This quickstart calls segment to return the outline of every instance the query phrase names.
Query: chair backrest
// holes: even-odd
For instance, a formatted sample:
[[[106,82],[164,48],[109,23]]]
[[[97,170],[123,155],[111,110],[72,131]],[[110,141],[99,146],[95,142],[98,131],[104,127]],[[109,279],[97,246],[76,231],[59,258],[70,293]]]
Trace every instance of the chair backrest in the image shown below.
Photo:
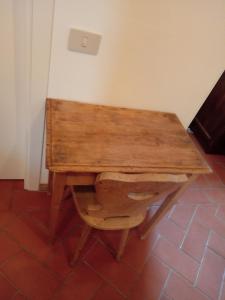
[[[93,208],[88,209],[88,214],[105,218],[110,217],[117,217],[121,216],[125,217],[134,216],[146,212],[148,206],[162,197],[175,191],[188,180],[187,175],[157,174],[132,174],[112,173],[106,172],[98,175],[95,184],[97,205]]]

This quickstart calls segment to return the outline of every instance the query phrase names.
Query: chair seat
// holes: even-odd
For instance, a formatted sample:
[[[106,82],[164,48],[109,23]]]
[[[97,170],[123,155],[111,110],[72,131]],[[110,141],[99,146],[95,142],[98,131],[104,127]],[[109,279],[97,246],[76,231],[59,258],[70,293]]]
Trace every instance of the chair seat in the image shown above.
[[[121,237],[116,257],[119,260],[124,251],[130,229],[137,226],[143,222],[149,206],[152,203],[167,195],[165,201],[161,206],[166,213],[166,208],[170,209],[172,201],[181,189],[182,185],[186,185],[187,177],[184,175],[160,174],[129,174],[104,172],[97,175],[94,187],[87,189],[76,186],[71,188],[71,190],[76,207],[85,224],[84,224],[80,239],[71,264],[76,262],[84,246],[92,228],[104,230],[122,230]],[[161,207],[154,216],[154,218],[158,218]]]
[[[99,205],[98,204],[95,199],[95,193],[93,192],[76,192],[76,196],[77,200],[76,203],[78,211],[81,217],[88,225],[97,229],[106,230],[114,230],[129,229],[137,226],[141,223],[142,223],[144,219],[146,214],[139,214],[134,216],[112,217],[105,218],[93,216],[88,214],[88,211],[96,208],[97,209]]]

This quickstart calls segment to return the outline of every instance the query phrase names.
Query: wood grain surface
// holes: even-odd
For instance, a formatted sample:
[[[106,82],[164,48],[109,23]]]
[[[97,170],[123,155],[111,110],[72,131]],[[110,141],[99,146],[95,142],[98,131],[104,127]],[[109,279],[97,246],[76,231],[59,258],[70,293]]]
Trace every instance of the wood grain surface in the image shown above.
[[[47,99],[46,106],[47,140],[46,163],[49,170],[55,172],[88,172],[97,173],[107,171],[115,172],[138,173],[187,173],[194,174],[209,173],[210,169],[196,147],[193,143],[175,114],[169,113],[96,105],[56,99]]]

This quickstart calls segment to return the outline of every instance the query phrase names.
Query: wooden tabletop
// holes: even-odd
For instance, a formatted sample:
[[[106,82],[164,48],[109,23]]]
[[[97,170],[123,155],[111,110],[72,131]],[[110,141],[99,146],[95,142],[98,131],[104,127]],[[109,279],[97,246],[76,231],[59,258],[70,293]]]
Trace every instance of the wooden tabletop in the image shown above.
[[[151,111],[122,108],[98,105],[86,104],[77,102],[54,99],[47,99],[46,103],[47,141],[47,156],[46,163],[49,170],[56,172],[94,172],[98,173],[103,171],[122,172],[128,172],[183,173],[198,174],[205,173],[209,173],[210,169],[186,132],[179,120],[175,114]]]

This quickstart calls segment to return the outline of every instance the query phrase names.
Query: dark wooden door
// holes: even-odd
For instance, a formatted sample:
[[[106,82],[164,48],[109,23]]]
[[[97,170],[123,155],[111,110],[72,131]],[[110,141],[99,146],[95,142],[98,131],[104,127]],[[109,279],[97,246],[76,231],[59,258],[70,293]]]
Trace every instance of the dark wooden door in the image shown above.
[[[195,134],[197,138],[203,146],[207,153],[221,153],[225,154],[225,73],[224,71],[216,84],[190,125],[190,127]]]

